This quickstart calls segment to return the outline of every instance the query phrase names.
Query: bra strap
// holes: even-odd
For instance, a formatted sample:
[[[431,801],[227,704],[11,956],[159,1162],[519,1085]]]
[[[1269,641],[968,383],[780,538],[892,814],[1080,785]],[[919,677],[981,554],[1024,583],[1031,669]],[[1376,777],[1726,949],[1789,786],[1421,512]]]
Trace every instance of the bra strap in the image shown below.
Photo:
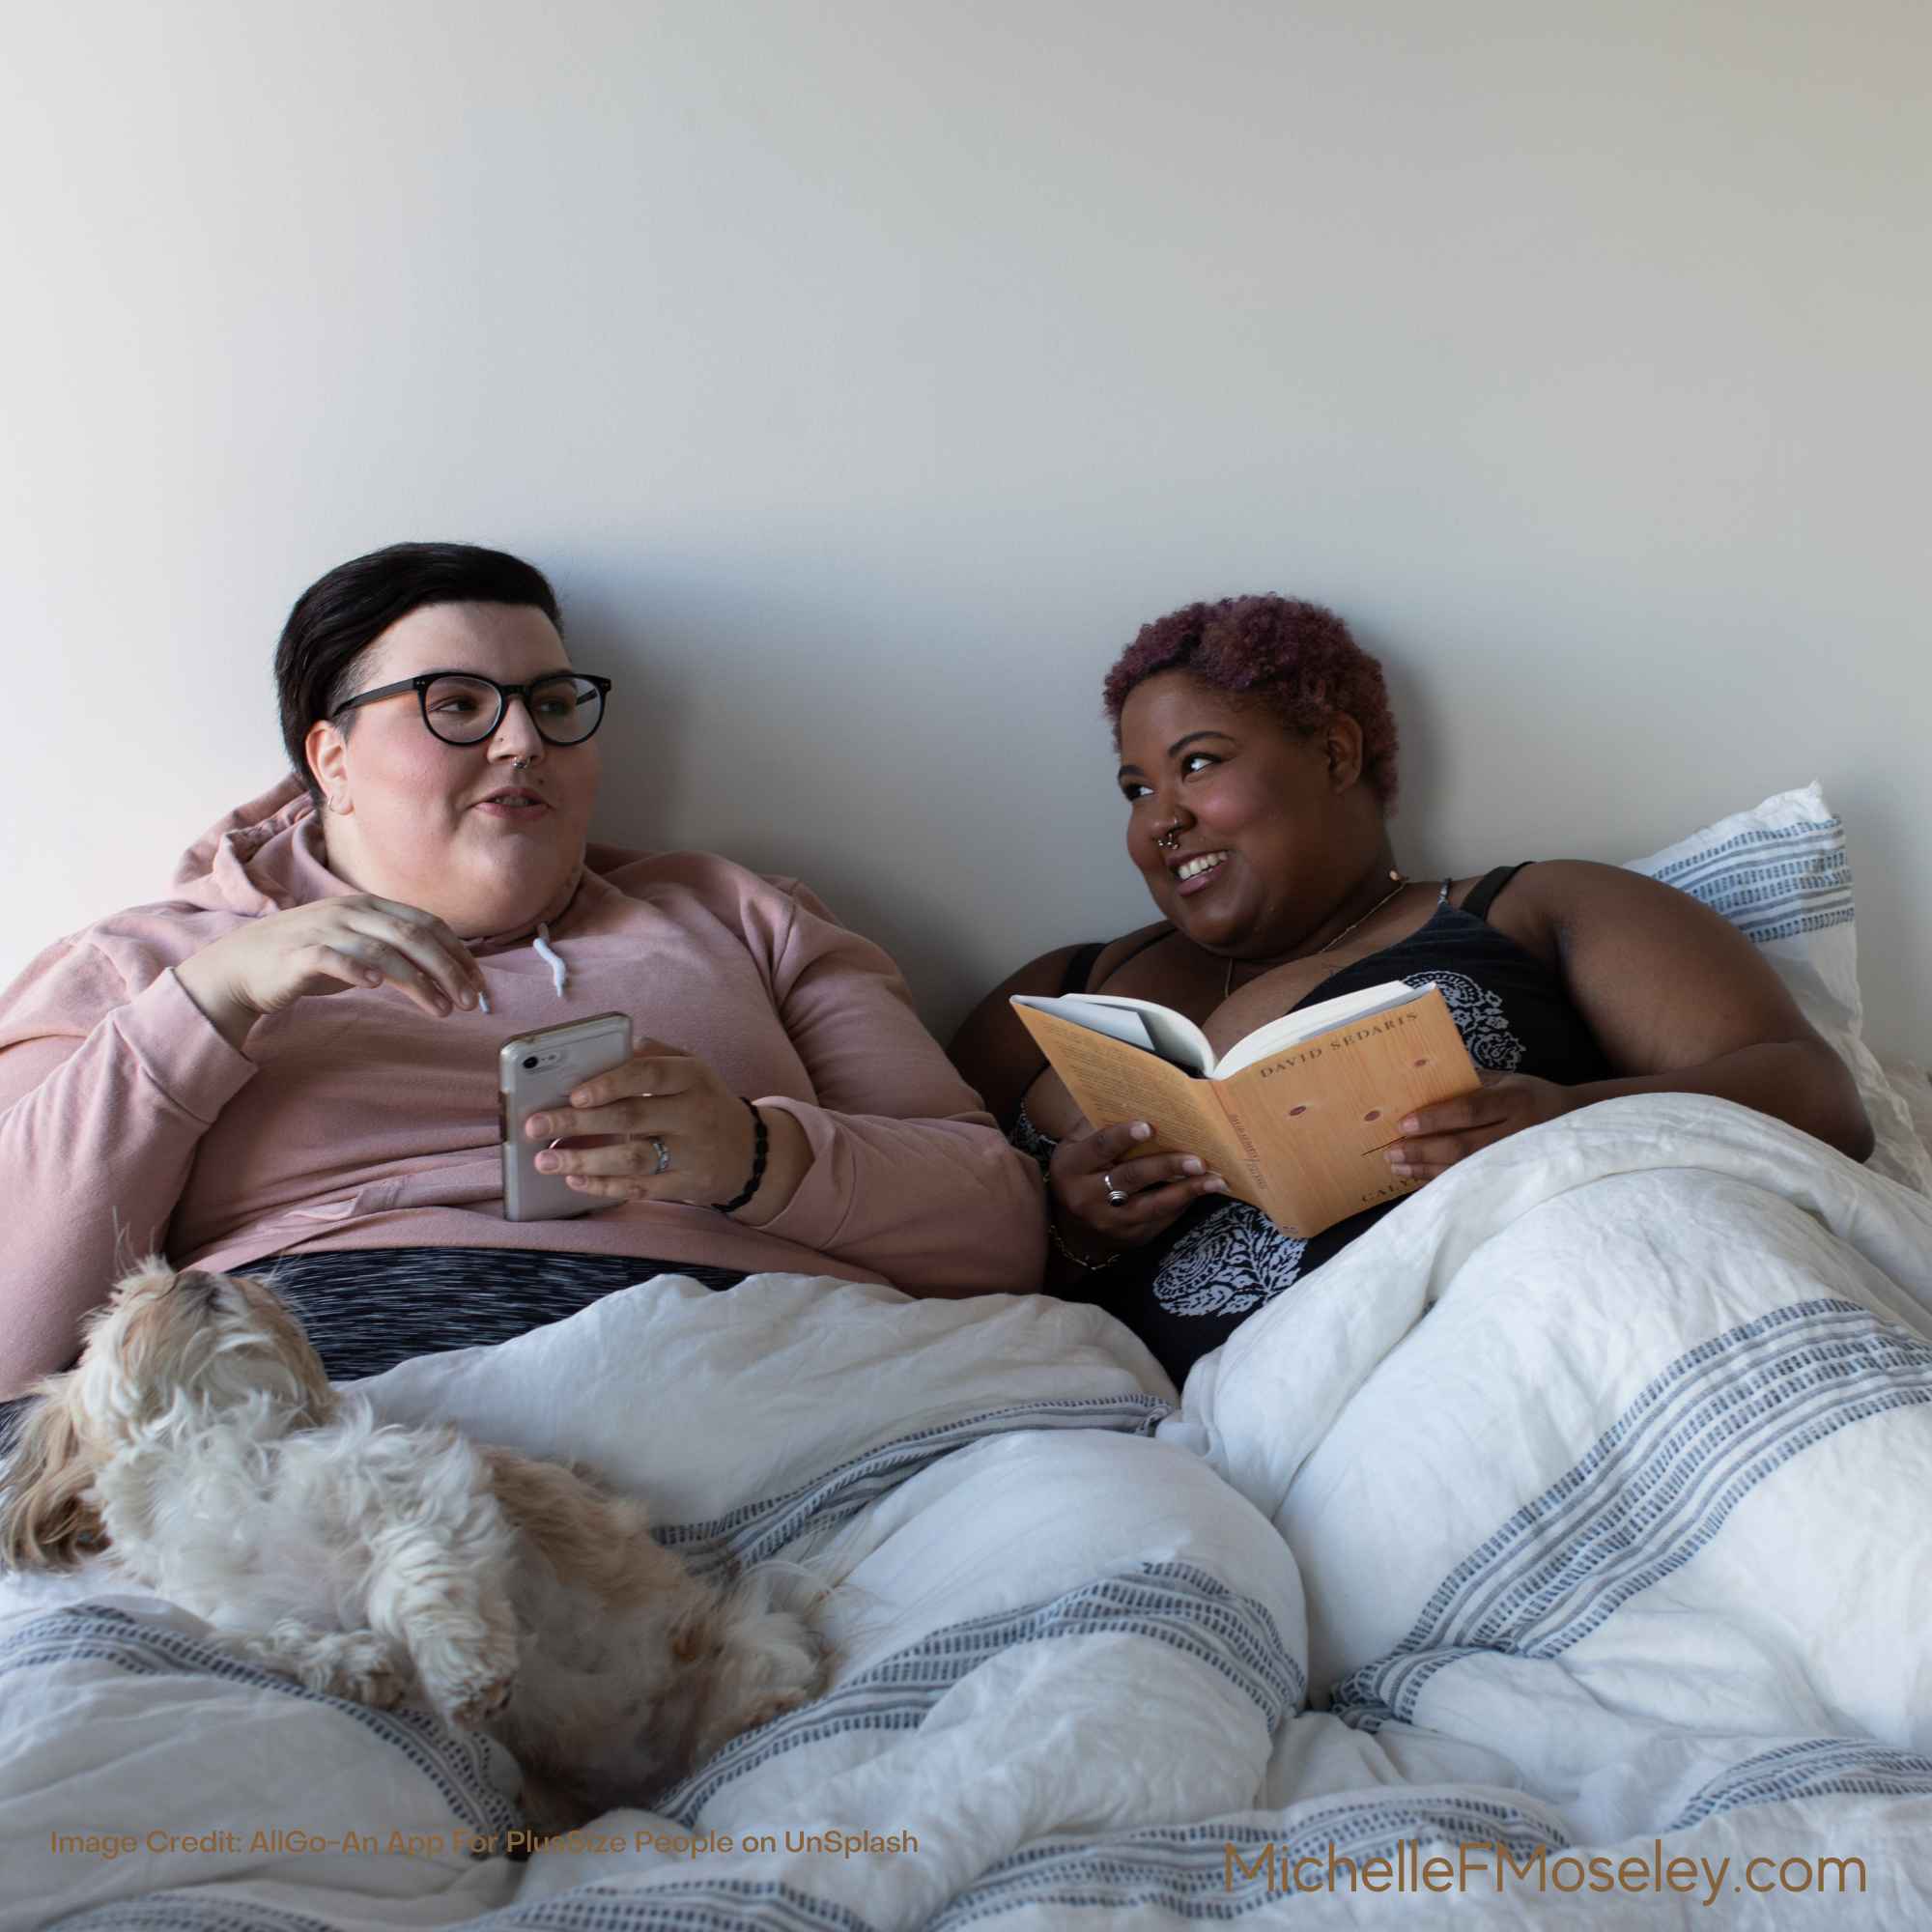
[[[1087,990],[1089,978],[1108,942],[1089,942],[1080,947],[1068,961],[1060,990],[1062,995],[1082,993]]]
[[[1529,862],[1521,862],[1514,866],[1496,867],[1485,874],[1467,895],[1462,909],[1476,918],[1486,920],[1491,906],[1497,895]]]

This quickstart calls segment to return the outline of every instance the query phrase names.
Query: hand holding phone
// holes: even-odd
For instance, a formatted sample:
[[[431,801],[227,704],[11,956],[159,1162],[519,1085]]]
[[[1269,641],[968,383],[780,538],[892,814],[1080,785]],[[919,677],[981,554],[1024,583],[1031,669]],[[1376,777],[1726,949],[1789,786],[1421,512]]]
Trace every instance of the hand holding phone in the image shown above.
[[[810,1144],[802,1127],[783,1110],[763,1111],[733,1089],[704,1058],[665,1041],[649,1037],[634,1042],[631,1060],[608,1072],[586,1078],[568,1105],[526,1114],[523,1130],[540,1166],[560,1176],[579,1198],[706,1207],[733,1213],[745,1208],[768,1220],[789,1201],[811,1161]]]
[[[505,1040],[498,1055],[505,1217],[512,1221],[574,1217],[610,1203],[571,1187],[563,1175],[539,1173],[534,1161],[550,1143],[529,1140],[523,1128],[531,1114],[567,1106],[570,1094],[586,1080],[624,1065],[632,1056],[632,1024],[627,1013],[610,1012],[535,1031]]]

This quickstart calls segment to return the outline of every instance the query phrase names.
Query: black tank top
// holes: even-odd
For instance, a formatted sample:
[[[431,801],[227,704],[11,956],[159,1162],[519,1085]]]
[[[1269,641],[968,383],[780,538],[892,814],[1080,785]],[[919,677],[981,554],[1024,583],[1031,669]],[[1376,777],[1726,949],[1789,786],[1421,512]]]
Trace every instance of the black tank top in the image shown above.
[[[1438,984],[1478,1069],[1520,1072],[1568,1086],[1610,1077],[1611,1068],[1554,972],[1486,921],[1490,905],[1521,866],[1492,869],[1472,889],[1461,909],[1450,904],[1446,880],[1433,916],[1411,935],[1342,968],[1310,991],[1293,1009],[1393,980]],[[1401,1202],[1382,1203],[1304,1241],[1284,1236],[1256,1208],[1224,1198],[1208,1197],[1196,1203],[1164,1236],[1057,1293],[1107,1308],[1140,1335],[1178,1385],[1200,1355],[1220,1345],[1241,1321],[1345,1247]],[[1044,1164],[1057,1144],[1034,1129],[1022,1109],[1011,1138]]]

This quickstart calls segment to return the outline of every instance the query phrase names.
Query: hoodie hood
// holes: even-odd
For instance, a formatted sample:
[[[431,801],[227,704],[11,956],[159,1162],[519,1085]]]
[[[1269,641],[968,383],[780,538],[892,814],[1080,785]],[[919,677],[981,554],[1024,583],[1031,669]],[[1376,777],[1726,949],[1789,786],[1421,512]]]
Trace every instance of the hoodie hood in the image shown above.
[[[202,907],[259,917],[359,890],[329,870],[324,830],[305,786],[292,773],[266,792],[227,812],[185,851],[174,874],[170,896]],[[471,952],[479,954],[527,944],[564,919],[584,881],[585,867],[581,861],[541,915],[512,931],[465,938]]]

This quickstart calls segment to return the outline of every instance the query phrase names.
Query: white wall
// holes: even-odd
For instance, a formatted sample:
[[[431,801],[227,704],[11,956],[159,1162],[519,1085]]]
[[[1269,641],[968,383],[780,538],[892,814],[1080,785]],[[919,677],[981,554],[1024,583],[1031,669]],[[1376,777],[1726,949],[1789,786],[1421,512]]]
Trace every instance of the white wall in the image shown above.
[[[0,620],[10,690],[4,973],[86,918],[158,893],[187,838],[279,769],[268,657],[290,600],[323,568],[398,536],[453,536],[513,547],[554,573],[582,662],[620,683],[602,834],[636,844],[700,843],[804,877],[896,951],[936,1024],[1032,951],[1142,922],[1095,699],[1101,669],[1141,621],[1192,598],[1271,588],[1330,601],[1388,661],[1408,745],[1397,854],[1414,871],[1538,855],[1630,856],[1781,787],[1821,777],[1850,826],[1874,1043],[1924,1053],[1932,898],[1924,455],[1932,437],[1927,10],[1916,0],[1222,4],[103,4],[11,13],[0,118],[7,297],[0,304]]]

